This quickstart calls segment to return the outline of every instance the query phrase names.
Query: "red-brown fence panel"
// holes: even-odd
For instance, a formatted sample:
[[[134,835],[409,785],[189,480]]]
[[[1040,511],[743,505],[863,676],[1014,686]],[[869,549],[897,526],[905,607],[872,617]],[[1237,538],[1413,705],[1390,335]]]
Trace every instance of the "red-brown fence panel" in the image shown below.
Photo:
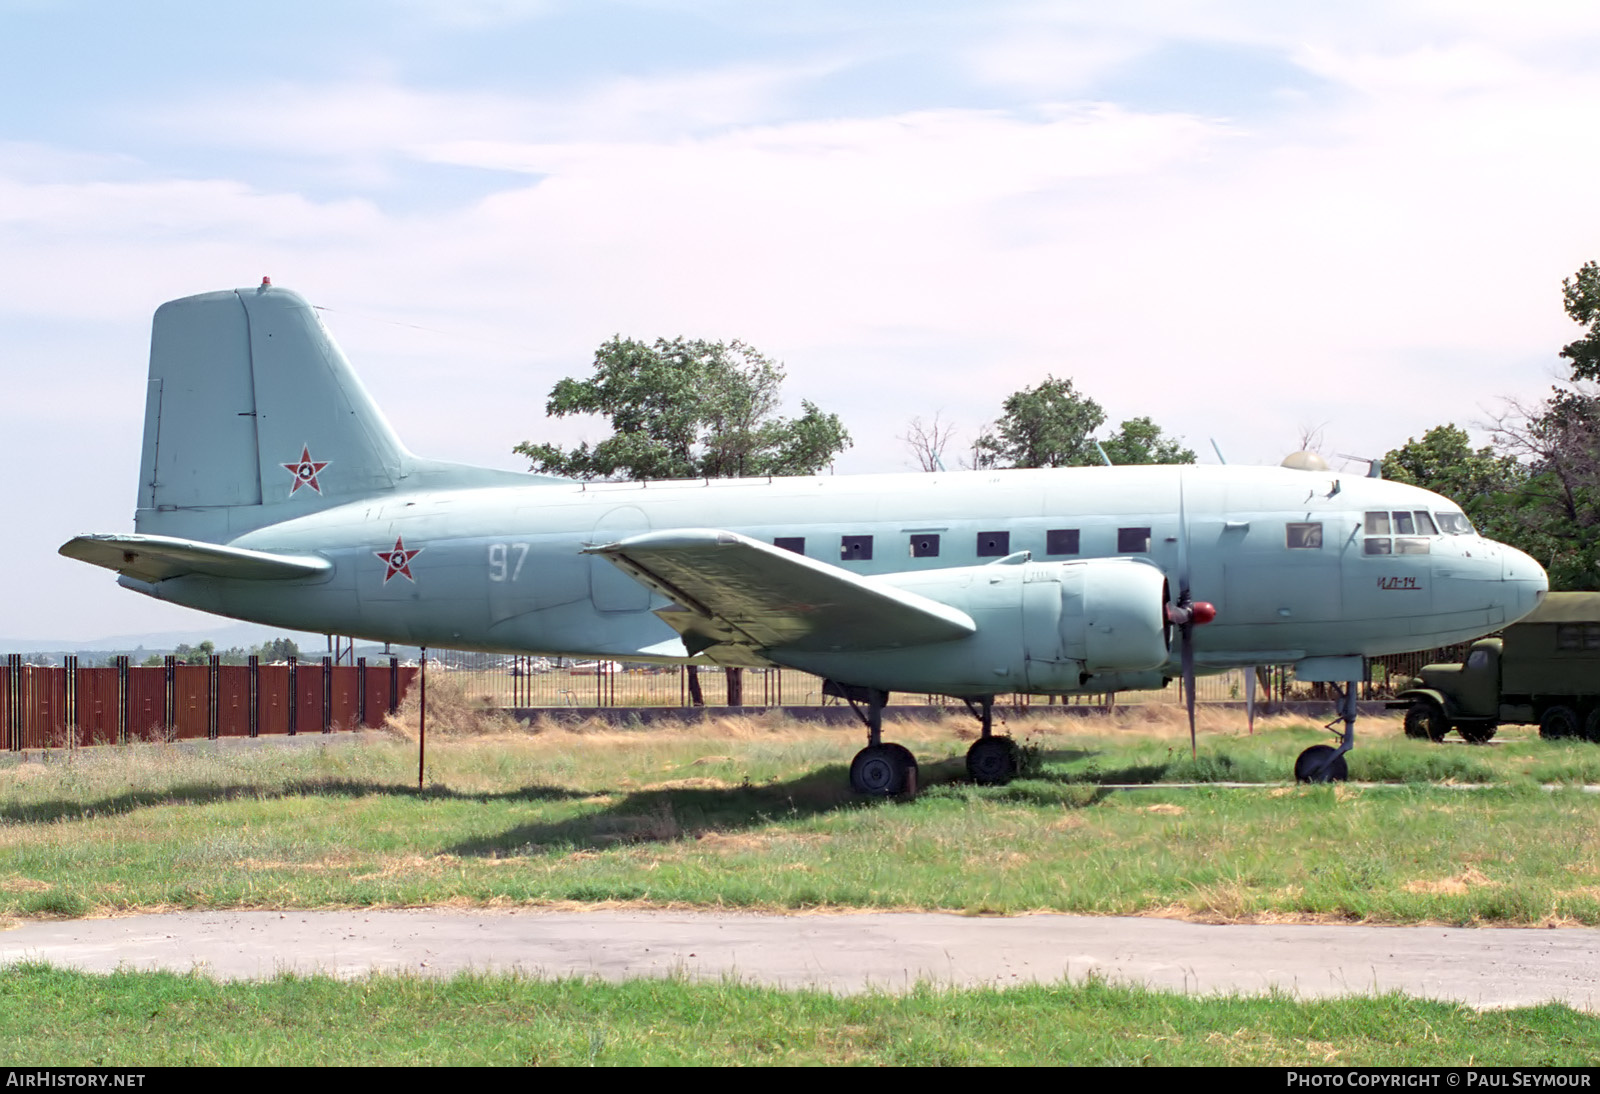
[[[258,734],[287,734],[289,726],[289,668],[284,665],[264,665],[259,668],[258,693]]]
[[[324,729],[323,712],[324,686],[322,666],[316,663],[299,663],[295,673],[295,732],[299,734],[320,733]]]
[[[332,667],[331,710],[331,723],[334,730],[353,730],[359,727],[360,715],[358,707],[359,669],[348,665]]]
[[[217,733],[219,737],[249,735],[251,718],[250,699],[250,670],[249,666],[223,665],[218,668],[218,696]]]
[[[13,726],[11,693],[12,689],[12,675],[9,667],[0,665],[0,747],[9,750],[21,744],[13,741]]]
[[[400,666],[398,670],[398,694],[394,699],[396,706],[403,702],[410,690],[420,670],[415,666]]]
[[[174,668],[174,717],[176,737],[186,739],[209,737],[210,671],[207,666],[179,665]]]
[[[129,741],[162,739],[167,733],[166,688],[165,669],[158,667],[139,667],[128,670],[128,711],[127,732]]]
[[[104,744],[117,742],[121,710],[117,668],[112,667],[77,669],[77,709],[80,744]]]
[[[23,671],[24,721],[22,748],[62,747],[69,743],[69,729],[67,725],[66,678],[65,670],[43,667],[25,667]]]
[[[370,665],[365,668],[365,708],[362,714],[362,724],[369,727],[381,727],[389,711],[391,691],[391,675],[389,665]]]

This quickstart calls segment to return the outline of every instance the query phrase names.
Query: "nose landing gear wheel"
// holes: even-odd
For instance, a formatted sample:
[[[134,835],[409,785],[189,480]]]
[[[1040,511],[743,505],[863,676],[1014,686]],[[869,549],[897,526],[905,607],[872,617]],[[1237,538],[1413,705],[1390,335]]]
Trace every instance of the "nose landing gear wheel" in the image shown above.
[[[1018,747],[1009,736],[992,736],[979,739],[970,747],[966,756],[966,764],[969,775],[973,781],[982,785],[992,785],[1008,783],[1018,773],[1019,763]]]
[[[1348,777],[1347,763],[1342,755],[1335,755],[1337,751],[1333,746],[1317,745],[1308,748],[1299,755],[1294,766],[1294,775],[1297,782],[1310,783],[1323,783],[1335,781],[1346,781]]]
[[[850,778],[852,789],[863,795],[887,797],[916,792],[917,763],[909,750],[898,744],[881,744],[863,749],[855,757],[851,765]]]

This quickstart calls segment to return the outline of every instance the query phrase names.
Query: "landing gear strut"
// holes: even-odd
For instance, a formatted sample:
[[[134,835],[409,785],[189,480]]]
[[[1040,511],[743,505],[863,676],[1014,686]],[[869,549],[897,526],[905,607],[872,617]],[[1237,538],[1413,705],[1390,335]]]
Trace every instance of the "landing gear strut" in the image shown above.
[[[1344,755],[1354,747],[1354,728],[1356,717],[1356,684],[1353,680],[1340,692],[1337,684],[1332,684],[1338,697],[1337,704],[1340,716],[1333,721],[1344,720],[1344,729],[1338,746],[1318,745],[1307,748],[1297,757],[1294,767],[1294,776],[1297,782],[1322,783],[1348,780],[1348,768]],[[1327,728],[1331,730],[1334,723],[1330,722]]]
[[[1010,736],[995,736],[992,732],[993,696],[986,696],[977,700],[965,699],[966,704],[981,724],[981,737],[969,748],[966,758],[967,771],[974,782],[984,785],[1005,784],[1015,777],[1019,769],[1019,753],[1015,743]]]
[[[851,764],[850,777],[852,789],[860,794],[880,797],[915,796],[918,786],[918,767],[914,755],[902,745],[882,742],[882,713],[890,694],[877,689],[838,684],[830,680],[824,683],[824,693],[845,698],[868,729],[869,745],[856,754]]]

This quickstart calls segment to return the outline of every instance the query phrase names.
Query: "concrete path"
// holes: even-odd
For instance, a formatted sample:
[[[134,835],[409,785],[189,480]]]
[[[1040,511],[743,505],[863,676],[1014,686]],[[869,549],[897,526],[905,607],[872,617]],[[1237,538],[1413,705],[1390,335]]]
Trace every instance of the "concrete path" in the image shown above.
[[[1093,973],[1113,981],[1195,993],[1261,993],[1275,988],[1305,998],[1392,991],[1488,1008],[1558,1001],[1600,1013],[1600,929],[1475,929],[1414,927],[1203,925],[1170,920],[1042,915],[990,919],[938,914],[771,915],[648,911],[461,911],[428,909],[383,911],[202,912],[66,921],[28,921],[0,934],[0,964],[32,960],[97,972],[130,969],[200,970],[219,978],[264,978],[286,970],[352,977],[374,972],[443,976],[465,970],[522,972],[542,976],[586,975],[612,979],[675,975],[837,991],[900,990],[919,982],[963,986],[1080,980]]]

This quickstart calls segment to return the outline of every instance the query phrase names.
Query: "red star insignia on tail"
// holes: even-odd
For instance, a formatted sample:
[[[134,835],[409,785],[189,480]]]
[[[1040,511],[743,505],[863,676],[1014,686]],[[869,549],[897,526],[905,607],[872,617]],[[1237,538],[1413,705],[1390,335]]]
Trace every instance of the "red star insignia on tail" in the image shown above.
[[[387,568],[384,577],[384,584],[397,575],[403,576],[409,581],[415,581],[410,569],[410,561],[424,549],[420,548],[407,550],[403,543],[403,537],[398,536],[393,549],[374,551],[375,556],[384,562]]]
[[[281,464],[283,468],[291,472],[294,478],[290,491],[291,496],[303,486],[307,486],[320,495],[321,491],[316,477],[332,461],[314,461],[310,455],[308,445],[303,445],[302,454],[298,462]]]

